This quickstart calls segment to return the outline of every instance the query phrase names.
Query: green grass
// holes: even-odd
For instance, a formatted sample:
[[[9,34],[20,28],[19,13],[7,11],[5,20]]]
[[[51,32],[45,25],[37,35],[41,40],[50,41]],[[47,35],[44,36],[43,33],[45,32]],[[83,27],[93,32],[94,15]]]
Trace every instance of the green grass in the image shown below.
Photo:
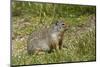
[[[24,20],[20,17],[13,17],[13,32],[12,49],[12,65],[20,65],[37,64],[41,64],[54,63],[69,62],[86,61],[94,61],[96,60],[96,56],[95,52],[96,48],[95,45],[96,47],[95,38],[95,25],[92,26],[90,25],[94,23],[92,23],[88,20],[86,19],[89,17],[85,16],[81,17],[81,16],[77,18],[73,18],[65,19],[63,20],[67,21],[66,23],[70,24],[70,27],[65,33],[63,44],[64,46],[62,50],[59,50],[59,52],[46,53],[41,55],[31,55],[31,56],[27,54],[26,46],[27,44],[27,38],[30,34],[31,33],[36,30],[38,30],[43,27],[45,26],[49,27],[52,21],[52,17],[46,17],[44,21],[42,18],[43,23],[42,24],[39,20],[39,17],[29,17],[26,19],[25,17]],[[82,27],[78,27],[78,25],[80,25],[83,24]],[[80,20],[76,20],[79,18],[80,18]],[[86,25],[90,24],[89,25],[89,26]],[[86,22],[87,21],[89,22]]]
[[[11,59],[12,65],[21,65],[38,64],[44,64],[53,63],[70,62],[88,61],[95,61],[96,59],[96,45],[95,22],[89,17],[95,16],[95,12],[96,7],[94,6],[69,5],[63,4],[56,4],[48,3],[50,4],[45,3],[41,3],[25,2],[19,2],[13,1],[12,4],[12,56],[11,54],[12,58]],[[50,27],[50,26],[53,22],[54,21],[59,19],[64,20],[66,24],[67,24],[70,26],[66,32],[65,33],[65,34],[63,42],[63,49],[58,51],[59,52],[55,51],[51,53],[47,53],[40,55],[28,55],[27,52],[26,48],[27,44],[27,39],[30,34],[35,31],[45,27]]]

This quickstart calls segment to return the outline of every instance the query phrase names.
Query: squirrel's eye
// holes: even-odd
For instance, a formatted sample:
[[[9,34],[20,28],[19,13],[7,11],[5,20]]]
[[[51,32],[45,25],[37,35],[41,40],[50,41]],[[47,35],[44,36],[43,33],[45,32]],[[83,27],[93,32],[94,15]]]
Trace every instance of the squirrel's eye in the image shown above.
[[[64,25],[66,24],[61,24]]]

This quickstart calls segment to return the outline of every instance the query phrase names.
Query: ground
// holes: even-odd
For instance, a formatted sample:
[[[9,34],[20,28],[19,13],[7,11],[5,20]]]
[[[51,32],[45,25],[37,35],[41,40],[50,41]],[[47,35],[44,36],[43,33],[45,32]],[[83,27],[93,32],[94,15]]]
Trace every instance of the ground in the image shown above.
[[[95,23],[96,25],[95,19],[92,18],[96,16],[94,15],[87,15],[89,16],[84,15],[86,16],[82,16],[71,18],[60,18],[66,21],[65,23],[69,24],[71,26],[68,29],[65,33],[63,43],[63,49],[58,52],[47,53],[40,55],[31,55],[31,56],[27,54],[26,45],[27,47],[27,39],[30,34],[35,31],[40,29],[45,26],[48,27],[49,27],[52,22],[52,17],[47,17],[44,19],[42,19],[43,23],[41,23],[39,19],[41,18],[39,17],[34,17],[30,16],[24,17],[17,17],[17,16],[12,18],[12,49],[11,47],[12,51],[12,60],[11,58],[12,65],[20,65],[37,64],[42,64],[53,63],[70,62],[88,61],[95,61],[96,59],[96,44]]]

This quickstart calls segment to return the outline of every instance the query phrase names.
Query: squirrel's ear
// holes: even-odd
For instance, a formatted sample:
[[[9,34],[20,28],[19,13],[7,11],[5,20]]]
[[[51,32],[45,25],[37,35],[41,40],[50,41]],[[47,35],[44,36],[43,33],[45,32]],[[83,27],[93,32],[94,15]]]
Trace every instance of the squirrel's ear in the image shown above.
[[[56,20],[55,23],[55,25],[58,25],[58,20]]]

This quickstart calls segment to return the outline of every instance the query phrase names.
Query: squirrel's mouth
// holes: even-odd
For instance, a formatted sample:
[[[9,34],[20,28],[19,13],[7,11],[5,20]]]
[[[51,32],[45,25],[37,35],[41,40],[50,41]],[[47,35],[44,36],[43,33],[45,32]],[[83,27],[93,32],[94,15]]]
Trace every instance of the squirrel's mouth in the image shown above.
[[[64,31],[68,30],[69,28],[69,26],[66,26],[64,29]]]

